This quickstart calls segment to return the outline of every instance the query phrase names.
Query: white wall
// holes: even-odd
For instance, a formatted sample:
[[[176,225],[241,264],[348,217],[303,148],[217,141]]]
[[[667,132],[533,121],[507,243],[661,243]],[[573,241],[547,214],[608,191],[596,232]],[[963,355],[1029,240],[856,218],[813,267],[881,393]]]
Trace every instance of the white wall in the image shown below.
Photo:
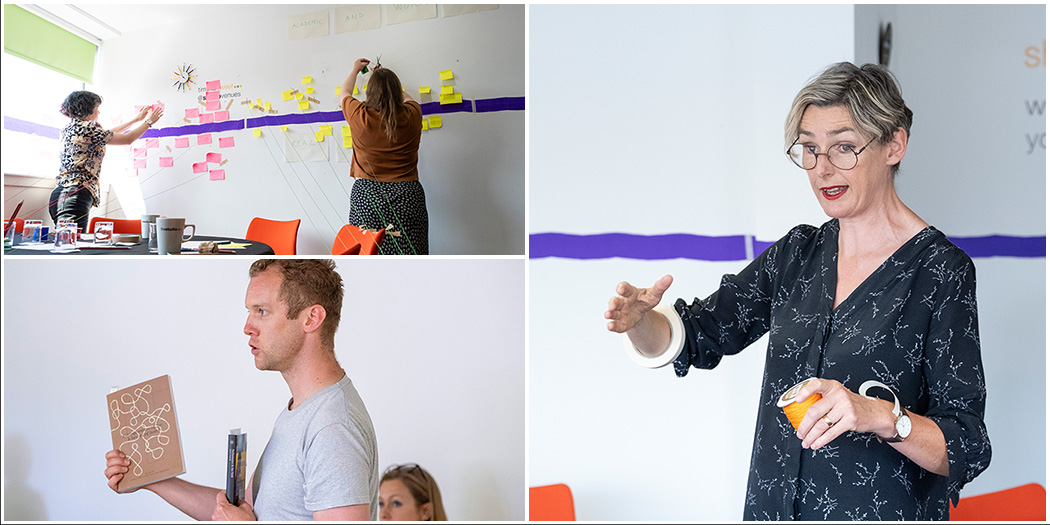
[[[1045,118],[1028,117],[1022,101],[1045,97],[1045,70],[1024,71],[1024,48],[1045,38],[1045,7],[923,6],[858,7],[822,6],[533,6],[530,11],[530,232],[733,235],[748,234],[772,242],[798,223],[820,224],[826,220],[799,171],[783,155],[782,128],[791,100],[811,75],[840,60],[875,61],[877,14],[894,21],[893,68],[900,75],[906,100],[915,113],[914,136],[897,183],[904,201],[948,235],[1045,235],[1045,152],[1024,153],[1025,132],[1045,132]],[[573,490],[580,520],[739,520],[742,514],[766,338],[710,371],[692,370],[686,379],[676,379],[670,367],[656,371],[640,368],[625,357],[620,336],[607,332],[601,315],[621,279],[646,287],[666,272],[676,279],[666,298],[705,296],[715,289],[722,274],[739,272],[744,262],[543,259],[530,260],[530,486],[566,482]],[[991,467],[963,490],[964,497],[1031,482],[1045,483],[1045,258],[976,258],[983,355],[989,393],[986,419],[994,450]],[[970,153],[979,146],[1001,152],[986,160]]]
[[[237,17],[210,17],[202,6],[200,18],[127,33],[102,43],[96,86],[104,98],[102,121],[131,114],[134,105],[163,101],[167,109],[159,127],[183,125],[184,109],[197,107],[197,92],[181,93],[171,87],[172,70],[186,62],[198,71],[197,86],[202,89],[210,79],[242,87],[223,91],[241,93],[230,110],[231,119],[254,117],[241,100],[270,100],[281,115],[299,112],[292,102],[281,102],[281,91],[304,88],[302,76],[313,76],[314,97],[321,102],[307,111],[338,111],[335,88],[342,84],[356,58],[382,56],[381,63],[398,73],[406,90],[422,102],[437,101],[437,96],[420,99],[418,86],[431,86],[435,93],[440,89],[439,70],[453,69],[455,89],[467,99],[525,96],[524,5],[502,5],[497,9],[447,18],[439,5],[438,18],[392,25],[384,17],[381,29],[288,41],[287,15],[328,10],[334,20],[335,5],[315,5],[247,5]],[[283,220],[301,218],[298,254],[328,254],[338,229],[346,223],[349,203],[349,152],[331,144],[330,161],[284,162],[282,131],[268,128],[259,139],[249,129],[220,134],[235,137],[236,147],[200,146],[175,150],[174,168],[159,168],[156,149],[137,179],[128,179],[126,154],[113,147],[105,163],[106,176],[129,195],[123,205],[130,211],[135,200],[144,197],[147,212],[188,217],[202,234],[243,235],[254,216]],[[482,114],[454,113],[443,115],[443,128],[423,132],[419,164],[420,180],[427,194],[431,254],[523,254],[525,205],[524,111],[502,111]],[[223,153],[227,180],[212,182],[191,172],[193,162],[202,162],[207,151]],[[318,130],[316,124],[290,127],[294,130]],[[161,139],[161,150],[174,144],[171,138]]]
[[[187,518],[148,491],[116,496],[105,484],[103,455],[111,446],[104,398],[112,386],[125,386],[166,373],[172,376],[189,481],[219,487],[224,483],[226,433],[237,426],[249,432],[248,465],[256,465],[277,415],[290,394],[280,375],[255,370],[242,332],[245,316],[243,300],[250,260],[50,260],[17,258],[4,260],[4,520],[123,521],[181,520]],[[367,405],[378,437],[380,470],[394,463],[418,462],[437,478],[449,517],[459,520],[524,520],[526,466],[524,260],[338,260],[346,291],[342,323],[336,338],[337,356]]]

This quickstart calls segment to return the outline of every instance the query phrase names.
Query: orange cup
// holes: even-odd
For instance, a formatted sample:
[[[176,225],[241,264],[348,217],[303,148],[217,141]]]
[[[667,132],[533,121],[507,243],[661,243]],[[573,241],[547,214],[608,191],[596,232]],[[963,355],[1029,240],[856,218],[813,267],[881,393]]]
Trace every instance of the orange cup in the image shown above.
[[[803,401],[797,402],[795,400],[796,395],[808,382],[811,378],[802,381],[789,388],[779,399],[777,405],[782,409],[794,428],[797,430],[809,407],[823,397],[818,393],[813,394]]]

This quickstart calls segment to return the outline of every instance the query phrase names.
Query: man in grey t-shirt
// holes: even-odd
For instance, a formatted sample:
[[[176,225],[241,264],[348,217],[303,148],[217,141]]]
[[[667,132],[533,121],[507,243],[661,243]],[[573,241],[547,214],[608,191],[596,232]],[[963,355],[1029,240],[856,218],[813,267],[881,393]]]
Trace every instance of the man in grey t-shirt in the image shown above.
[[[376,520],[378,511],[378,454],[373,426],[364,405],[352,383],[334,357],[334,336],[339,323],[343,294],[342,280],[332,260],[260,260],[252,264],[245,305],[249,312],[244,329],[257,369],[280,371],[293,396],[277,418],[270,440],[245,492],[249,500],[235,506],[226,501],[224,490],[194,484],[176,477],[144,486],[183,512],[197,520]],[[131,462],[118,450],[108,451],[106,477],[114,490]]]

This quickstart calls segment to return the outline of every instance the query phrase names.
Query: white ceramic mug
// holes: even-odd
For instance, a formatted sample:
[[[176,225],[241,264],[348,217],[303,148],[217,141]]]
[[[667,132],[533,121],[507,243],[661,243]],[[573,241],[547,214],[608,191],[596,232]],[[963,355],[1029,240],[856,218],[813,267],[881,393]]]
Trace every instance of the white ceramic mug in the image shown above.
[[[141,224],[141,238],[146,240],[149,236],[149,224],[154,223],[160,216],[156,214],[143,214],[140,216]]]
[[[186,218],[181,218],[162,217],[156,219],[158,254],[162,255],[169,254],[177,254],[181,253],[182,242],[184,242],[192,239],[195,233],[195,225],[185,223]],[[193,228],[188,237],[183,236],[186,228]]]

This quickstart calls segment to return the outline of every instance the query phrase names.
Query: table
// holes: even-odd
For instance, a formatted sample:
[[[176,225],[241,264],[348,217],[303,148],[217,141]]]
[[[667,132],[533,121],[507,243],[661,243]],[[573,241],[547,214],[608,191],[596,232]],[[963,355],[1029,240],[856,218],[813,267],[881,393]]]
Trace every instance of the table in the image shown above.
[[[87,248],[71,252],[55,253],[38,245],[34,247],[27,247],[15,246],[11,249],[4,249],[4,255],[55,255],[59,256],[66,255],[157,255],[154,253],[150,253],[146,242],[140,242],[130,246],[126,249],[118,248],[91,249]],[[187,246],[191,245],[196,246],[205,241],[226,241],[234,243],[246,243],[251,245],[241,249],[226,250],[234,253],[222,253],[218,255],[271,255],[275,253],[271,247],[265,243],[238,238],[201,235],[195,235],[192,240],[184,242],[183,249],[183,255],[199,255],[194,251],[189,251]],[[78,245],[91,244],[81,240]],[[53,245],[49,243],[45,246],[49,248]]]

